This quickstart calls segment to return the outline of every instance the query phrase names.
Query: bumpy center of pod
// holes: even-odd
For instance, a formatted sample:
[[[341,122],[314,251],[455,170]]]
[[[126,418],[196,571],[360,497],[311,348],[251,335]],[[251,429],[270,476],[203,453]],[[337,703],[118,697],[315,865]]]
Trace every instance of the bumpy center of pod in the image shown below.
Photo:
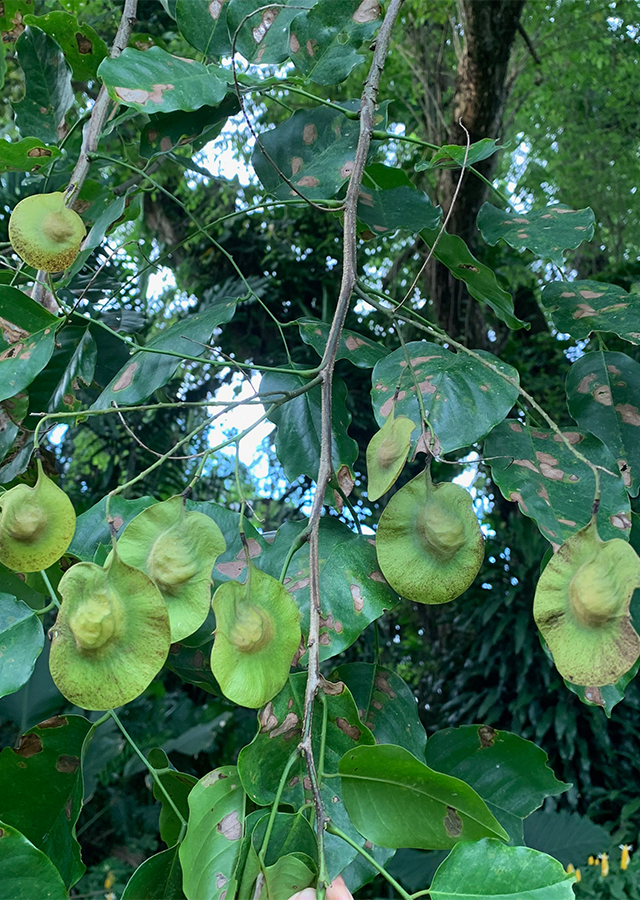
[[[603,625],[623,612],[625,599],[616,589],[616,581],[611,562],[602,559],[601,555],[581,565],[569,584],[569,599],[572,612],[579,622],[589,627],[597,627]]]
[[[443,503],[433,500],[426,504],[420,516],[418,526],[420,535],[429,552],[444,562],[448,561],[458,552],[465,542],[465,533],[464,524],[455,511],[448,509]]]
[[[61,211],[49,213],[44,219],[42,226],[42,230],[45,237],[53,243],[64,244],[74,239],[74,232],[72,224],[69,220],[69,215]]]
[[[29,498],[22,497],[13,499],[4,505],[2,517],[2,526],[14,540],[26,543],[34,542],[40,537],[47,527],[47,515],[37,501]]]
[[[97,650],[106,644],[116,633],[122,614],[119,602],[116,597],[104,589],[94,593],[82,601],[69,617],[69,626],[79,648],[87,650]]]
[[[379,446],[377,454],[377,461],[381,468],[386,470],[397,461],[400,454],[397,440],[393,433],[389,433],[382,441]]]
[[[148,557],[147,566],[149,575],[158,586],[161,591],[169,594],[177,592],[182,585],[195,575],[198,570],[198,563],[191,548],[180,537],[173,528],[164,533],[156,540]]]
[[[261,649],[273,639],[273,623],[263,610],[245,599],[235,603],[235,618],[228,636],[229,641],[240,651],[246,653],[253,653]]]

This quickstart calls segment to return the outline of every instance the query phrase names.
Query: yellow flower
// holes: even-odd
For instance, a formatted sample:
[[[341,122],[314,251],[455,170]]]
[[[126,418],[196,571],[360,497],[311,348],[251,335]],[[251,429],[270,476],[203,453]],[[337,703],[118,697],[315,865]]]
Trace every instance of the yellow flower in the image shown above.
[[[603,853],[601,856],[601,873],[604,878],[609,874],[609,862],[607,853]]]
[[[590,855],[588,859],[588,864],[591,866],[595,865],[599,865],[599,860],[598,860],[592,855]]]
[[[105,878],[104,885],[104,889],[109,890],[114,884],[116,879],[113,871],[109,870]]]
[[[621,858],[620,867],[623,871],[627,869],[629,864],[630,859],[630,855],[631,845],[624,844],[620,846],[621,852]]]
[[[576,883],[581,881],[581,872],[579,868],[575,870]]]
[[[567,874],[573,874],[575,871],[573,864],[569,863],[566,869]]]

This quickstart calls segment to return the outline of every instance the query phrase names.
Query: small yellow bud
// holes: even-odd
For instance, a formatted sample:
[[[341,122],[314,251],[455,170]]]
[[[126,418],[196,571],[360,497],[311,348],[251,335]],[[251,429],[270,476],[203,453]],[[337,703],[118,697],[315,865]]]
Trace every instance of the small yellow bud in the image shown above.
[[[592,866],[598,864],[598,862],[594,857],[593,855],[590,855],[588,859],[588,865]]]
[[[579,868],[575,870],[576,883],[581,881],[581,872]]]
[[[609,862],[607,853],[603,853],[601,856],[601,871],[602,877],[608,876],[609,872]]]
[[[625,871],[628,867],[630,859],[630,855],[631,845],[624,844],[620,846],[621,852],[621,859],[620,866],[621,870]]]
[[[569,863],[567,867],[566,868],[566,873],[569,874],[573,874],[575,871],[573,864]]]

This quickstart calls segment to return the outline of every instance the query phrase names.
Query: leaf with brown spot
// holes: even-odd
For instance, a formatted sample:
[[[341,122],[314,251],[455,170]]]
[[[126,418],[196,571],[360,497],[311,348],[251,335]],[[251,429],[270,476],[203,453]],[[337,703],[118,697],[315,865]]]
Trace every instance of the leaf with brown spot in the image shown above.
[[[388,349],[371,338],[343,328],[339,343],[336,359],[347,359],[355,366],[359,368],[371,368],[381,359],[388,355]],[[297,322],[302,340],[313,347],[319,356],[323,355],[330,328],[329,323],[309,317],[298,319]]]
[[[99,64],[108,54],[108,48],[105,42],[90,25],[79,23],[75,15],[65,11],[55,10],[44,15],[25,15],[25,24],[38,27],[51,36],[60,46],[65,54],[65,58],[72,70],[73,78],[78,81],[95,80]]]
[[[542,292],[542,302],[559,331],[568,333],[577,339],[587,338],[591,332],[611,332],[636,345],[640,344],[640,294],[630,293],[618,285],[586,280],[568,283],[559,281],[551,282],[545,286]]]
[[[594,232],[594,215],[592,209],[571,210],[561,205],[550,206],[541,210],[533,210],[527,213],[527,232],[522,232],[520,227],[521,217],[494,207],[489,203],[485,203],[478,214],[477,225],[487,243],[493,246],[501,239],[505,241],[512,247],[519,250],[527,248],[541,259],[549,259],[558,266],[562,267],[564,263],[563,249],[576,249],[584,240],[591,240]]]

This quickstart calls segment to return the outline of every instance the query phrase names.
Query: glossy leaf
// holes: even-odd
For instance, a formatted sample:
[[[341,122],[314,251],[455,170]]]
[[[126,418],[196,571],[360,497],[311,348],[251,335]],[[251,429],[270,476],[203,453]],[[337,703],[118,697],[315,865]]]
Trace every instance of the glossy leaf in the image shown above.
[[[371,368],[381,359],[388,355],[388,350],[384,346],[361,334],[347,329],[343,329],[339,343],[336,359],[347,359],[359,368]],[[330,328],[330,324],[314,318],[310,317],[296,320],[302,340],[313,347],[321,358],[323,356]]]
[[[228,0],[177,0],[175,6],[176,20],[183,37],[194,47],[208,57],[218,57],[230,54],[231,48],[231,40],[227,25]]]
[[[109,53],[105,42],[90,25],[79,23],[76,17],[67,12],[57,10],[40,16],[25,16],[25,25],[36,26],[49,35],[58,43],[63,51],[66,62],[71,67],[74,79],[81,81],[95,79],[99,64]]]
[[[59,148],[54,145],[47,145],[37,138],[33,137],[27,137],[18,141],[8,142],[4,140],[0,142],[0,172],[19,171],[36,172],[61,155]]]
[[[37,659],[44,647],[44,634],[42,625],[36,614],[26,603],[7,593],[0,593],[0,698],[13,693],[21,688],[30,678]]]
[[[546,285],[542,292],[542,302],[558,330],[569,334],[576,339],[583,339],[593,332],[614,333],[633,344],[640,345],[640,296],[636,293],[628,293],[621,286],[595,281],[584,280],[571,282],[555,281]]]
[[[189,821],[186,835],[179,849],[179,857],[183,872],[183,890],[188,900],[201,900],[204,896],[212,900],[219,900],[227,894],[233,896],[235,889],[234,871],[240,850],[245,810],[245,795],[235,766],[224,766],[209,773],[199,780],[189,795]]]
[[[377,2],[369,0],[323,0],[307,12],[297,15],[290,28],[290,56],[297,69],[317,84],[330,85],[336,84],[346,79],[355,66],[364,61],[365,56],[359,52],[364,42],[370,41],[380,24],[381,9]]]
[[[199,150],[207,143],[219,135],[228,119],[239,111],[239,104],[235,96],[227,95],[218,106],[204,106],[192,112],[177,111],[172,113],[151,115],[150,120],[142,130],[140,140],[140,155],[149,159],[156,154],[171,152],[178,147],[192,145],[195,150]],[[187,0],[191,8],[193,0]]]
[[[194,776],[187,773],[177,771],[171,764],[165,752],[156,748],[148,754],[149,761],[156,771],[165,790],[169,795],[185,820],[188,819],[189,808],[187,799],[194,785],[198,779]],[[155,780],[153,784],[154,798],[161,803],[161,810],[159,820],[159,828],[161,839],[171,848],[177,844],[180,836],[181,823]]]
[[[445,168],[456,168],[464,165],[471,166],[480,161],[489,158],[499,151],[507,148],[510,144],[499,145],[496,139],[484,138],[471,144],[467,150],[466,146],[454,144],[441,146],[433,155],[430,160],[419,162],[415,167],[415,171],[420,171]]]
[[[388,744],[351,750],[341,759],[339,768],[346,807],[352,822],[363,836],[375,843],[391,848],[446,849],[461,841],[475,840],[492,835],[507,840],[508,835],[475,791],[457,778],[439,773],[427,766],[402,747]]]
[[[567,376],[566,388],[569,411],[580,427],[597,436],[613,454],[625,485],[631,496],[637,496],[640,485],[640,363],[623,353],[596,351],[584,355],[572,365]]]
[[[227,90],[226,74],[215,66],[206,66],[194,60],[183,59],[172,55],[158,46],[154,46],[147,50],[141,51],[128,47],[117,59],[105,58],[100,65],[98,73],[113,100],[126,106],[148,113],[167,113],[177,110],[195,110],[205,105],[214,106],[222,100]]]
[[[489,203],[485,203],[478,214],[477,225],[487,243],[494,246],[501,238],[516,250],[529,249],[540,259],[548,259],[558,266],[564,266],[564,250],[575,249],[584,241],[592,239],[594,231],[594,214],[590,208],[572,210],[562,205],[556,205],[522,214],[500,210]]]
[[[77,517],[75,534],[69,547],[67,553],[84,561],[93,561],[96,551],[100,546],[109,547],[111,540],[110,526],[106,516],[106,497]],[[128,500],[118,495],[113,497],[110,507],[110,511],[117,534],[132,519],[142,511],[156,502],[152,497],[142,497],[135,500]]]
[[[484,454],[490,465],[493,479],[506,498],[519,504],[521,511],[535,521],[543,535],[556,546],[590,522],[595,491],[595,480],[592,470],[573,455],[554,432],[529,427],[510,419],[497,426],[485,441]],[[613,457],[607,449],[597,438],[573,430],[564,432],[568,440],[593,463],[603,467],[600,473],[602,490],[601,502],[597,515],[598,530],[603,540],[619,537],[627,540],[631,525],[628,496]]]
[[[385,190],[362,187],[359,193],[357,213],[359,220],[367,225],[376,236],[390,234],[398,230],[409,231],[416,234],[424,229],[436,229],[441,216],[441,208],[432,204],[427,194],[412,187],[401,186]]]
[[[434,454],[438,455],[471,445],[504,419],[518,396],[517,388],[478,360],[462,352],[454,353],[436,344],[425,341],[416,341],[399,348],[377,364],[372,375],[372,400],[376,419],[381,427],[392,409],[396,417],[404,416],[417,423],[421,422],[421,412],[416,391],[418,385],[429,424],[427,440],[431,429],[435,439]],[[515,369],[485,351],[474,351],[476,355],[517,382],[518,374]],[[416,428],[412,436],[412,447],[424,450],[420,429]],[[411,362],[411,366],[407,365],[406,351]]]
[[[200,344],[206,343],[219,325],[229,321],[234,315],[237,299],[225,298],[206,309],[180,320],[149,341],[145,347],[154,352],[137,351],[129,362],[120,370],[93,405],[94,410],[108,408],[114,400],[119,406],[136,404],[149,398],[153,392],[168,382],[181,364],[180,354],[192,356],[203,356],[207,350]],[[159,351],[171,351],[171,356]]]
[[[332,673],[331,680],[345,683],[353,696],[361,720],[369,728],[378,744],[398,744],[419,759],[424,758],[427,736],[418,714],[418,707],[414,694],[400,676],[390,670],[375,664],[355,662],[342,665]]]
[[[0,343],[2,354],[0,361],[0,401],[16,395],[30,384],[38,373],[45,367],[52,355],[55,343],[55,330],[61,322],[21,291],[9,286],[0,285],[0,325],[2,336]]]
[[[313,480],[317,480],[321,445],[321,389],[318,385],[281,405],[270,413],[269,418],[278,426],[275,439],[276,454],[283,466],[287,480],[292,481],[304,474]],[[344,466],[353,475],[353,467],[358,455],[358,445],[347,433],[352,417],[346,406],[347,387],[340,378],[334,378],[332,413],[332,463],[334,472],[338,474]],[[272,372],[265,374],[261,381],[260,392],[273,394],[266,401],[281,399],[284,393],[296,390],[307,384],[310,379],[299,376]]]
[[[529,326],[516,317],[514,313],[513,300],[510,294],[500,286],[493,271],[473,256],[465,242],[458,235],[451,235],[445,232],[440,235],[440,230],[424,230],[420,234],[429,248],[433,250],[433,257],[446,266],[454,277],[465,282],[467,290],[472,297],[480,302],[488,304],[497,317],[513,330]]]
[[[290,24],[302,9],[312,7],[318,0],[284,0],[280,3],[269,6],[260,0],[231,0],[227,12],[227,23],[230,36],[237,35],[234,49],[250,62],[257,64],[279,64],[285,61],[290,54]]]
[[[71,84],[71,70],[58,43],[38,27],[30,26],[25,29],[16,43],[17,56],[25,76],[25,96],[13,106],[16,112],[16,124],[23,137],[35,137],[47,143],[56,143],[60,137],[59,129],[67,112],[73,104],[74,96]]]
[[[147,859],[138,867],[129,880],[122,895],[121,900],[153,900],[160,897],[164,900],[185,900],[185,895],[182,889],[182,871],[179,859],[177,846],[173,846]]]
[[[0,900],[41,900],[67,900],[68,895],[59,873],[48,857],[38,849],[20,832],[3,821],[0,821],[0,870],[2,874],[0,881]]]
[[[576,876],[566,874],[561,864],[550,856],[525,847],[508,847],[495,840],[487,839],[472,843],[463,843],[456,847],[437,870],[429,890],[429,896],[434,900],[527,900],[572,900],[574,895],[572,888]]]
[[[75,884],[85,871],[75,833],[75,825],[81,810],[83,793],[81,762],[84,741],[90,728],[90,721],[80,716],[56,716],[30,729],[22,736],[17,749],[5,748],[0,755],[0,819],[18,829],[53,861],[67,887]]]
[[[557,796],[572,787],[558,780],[548,765],[548,755],[533,743],[507,731],[497,731],[489,726],[472,725],[439,730],[428,740],[426,748],[426,762],[433,769],[456,777],[473,787],[508,833],[513,844],[523,844],[523,820],[542,804],[548,796]]]

